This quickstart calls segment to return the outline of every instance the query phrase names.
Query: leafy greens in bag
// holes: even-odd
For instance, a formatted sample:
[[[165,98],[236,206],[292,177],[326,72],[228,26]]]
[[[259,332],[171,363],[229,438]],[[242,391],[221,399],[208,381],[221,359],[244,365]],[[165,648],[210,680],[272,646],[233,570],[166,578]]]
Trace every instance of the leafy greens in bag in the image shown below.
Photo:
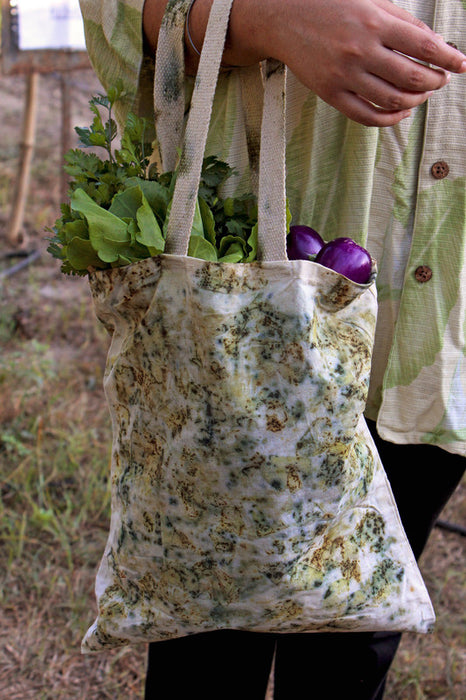
[[[121,86],[117,85],[105,95],[94,96],[89,103],[94,120],[88,128],[75,127],[83,148],[102,147],[106,152],[106,158],[102,159],[94,152],[85,152],[81,148],[69,150],[65,157],[65,171],[71,176],[70,189],[70,201],[61,205],[61,215],[49,231],[54,234],[49,240],[48,252],[62,262],[61,269],[66,274],[86,275],[90,269],[106,269],[125,265],[162,253],[165,246],[165,231],[177,173],[173,172],[160,174],[148,160],[153,147],[145,139],[147,121],[130,113],[124,128],[119,149],[112,148],[119,131],[111,113],[114,103],[123,96]],[[229,165],[212,156],[204,159],[194,221],[187,255],[207,260],[227,262],[251,262],[257,258],[257,202],[253,194],[223,198],[220,194],[221,187],[234,172]],[[106,122],[101,115],[102,109],[107,111]]]

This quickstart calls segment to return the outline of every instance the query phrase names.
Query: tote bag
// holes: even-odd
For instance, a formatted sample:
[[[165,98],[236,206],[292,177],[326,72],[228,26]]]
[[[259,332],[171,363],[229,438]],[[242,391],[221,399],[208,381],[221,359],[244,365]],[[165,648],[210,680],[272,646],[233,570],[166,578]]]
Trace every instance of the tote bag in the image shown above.
[[[210,17],[189,117],[167,235],[167,253],[121,268],[93,273],[90,281],[96,312],[111,334],[104,384],[113,426],[111,477],[112,509],[108,540],[96,578],[97,617],[81,644],[85,653],[137,642],[149,642],[225,628],[267,632],[293,632],[387,630],[427,632],[435,619],[430,600],[404,532],[385,473],[363,417],[369,377],[377,307],[374,281],[362,286],[311,261],[286,260],[285,165],[285,66],[271,61],[266,64],[259,181],[259,261],[246,264],[209,262],[186,256],[216,79],[232,0],[214,0]]]

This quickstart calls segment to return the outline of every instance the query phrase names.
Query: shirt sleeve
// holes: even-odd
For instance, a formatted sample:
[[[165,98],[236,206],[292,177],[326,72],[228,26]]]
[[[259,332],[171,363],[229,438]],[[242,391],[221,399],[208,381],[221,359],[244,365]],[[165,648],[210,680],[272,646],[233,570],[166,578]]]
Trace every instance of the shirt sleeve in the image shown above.
[[[80,0],[80,6],[83,19],[87,50],[93,68],[104,89],[107,90],[118,81],[122,83],[125,95],[115,107],[115,116],[120,125],[124,124],[129,111],[134,110],[140,113],[147,110],[143,106],[151,87],[150,71],[144,58],[142,19],[144,0]]]

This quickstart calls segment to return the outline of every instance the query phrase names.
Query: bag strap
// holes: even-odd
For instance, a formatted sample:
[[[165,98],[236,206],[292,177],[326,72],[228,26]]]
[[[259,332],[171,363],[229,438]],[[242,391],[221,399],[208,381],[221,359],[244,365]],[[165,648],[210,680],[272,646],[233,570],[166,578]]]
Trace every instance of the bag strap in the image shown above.
[[[175,169],[179,153],[178,149],[181,143],[184,123],[185,99],[184,87],[185,77],[184,38],[186,15],[193,0],[171,0],[163,16],[158,38],[155,64],[156,68],[154,82],[154,106],[156,134],[162,171],[170,172]]]
[[[261,143],[259,173],[258,212],[258,258],[263,261],[287,261],[286,240],[287,230],[286,209],[286,65],[274,60],[267,60],[265,66],[264,102],[261,135]]]
[[[243,113],[245,132],[249,158],[249,173],[251,184],[251,192],[257,196],[258,190],[261,128],[263,109],[264,83],[261,63],[239,69],[239,76],[241,87],[241,94],[243,109]]]
[[[214,97],[217,83],[231,8],[233,0],[214,0],[210,13],[191,102],[191,106],[183,141],[183,145],[168,223],[165,253],[186,256],[193,222]],[[264,103],[262,119],[259,174],[258,213],[258,259],[263,260],[286,260],[286,197],[285,174],[285,103],[286,69],[280,62],[266,61],[264,79]],[[168,77],[167,68],[156,62],[156,84],[163,85],[163,76]],[[161,63],[165,62],[167,54],[165,50],[160,55]],[[171,138],[177,143],[174,133]]]

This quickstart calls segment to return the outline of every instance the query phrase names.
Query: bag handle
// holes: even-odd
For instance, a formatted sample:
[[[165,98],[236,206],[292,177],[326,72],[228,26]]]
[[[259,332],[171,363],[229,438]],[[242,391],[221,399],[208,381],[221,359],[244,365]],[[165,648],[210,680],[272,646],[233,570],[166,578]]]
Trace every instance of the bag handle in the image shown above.
[[[179,153],[178,148],[181,143],[184,123],[185,101],[184,87],[185,73],[184,38],[186,16],[193,0],[172,0],[163,16],[158,38],[155,65],[154,92],[154,107],[157,143],[159,151],[159,159],[163,172],[172,172],[175,168]]]
[[[171,208],[168,220],[165,253],[186,256],[193,222],[212,109],[231,8],[233,0],[214,0],[210,13],[194,87]],[[264,102],[262,118],[259,175],[258,210],[258,258],[262,261],[287,260],[286,249],[285,123],[285,109],[286,67],[277,61],[269,60],[265,62],[264,83]],[[156,84],[163,85],[162,76],[167,76],[170,71],[164,68],[167,52],[157,54],[156,71]],[[176,140],[176,135],[172,133],[172,140]]]
[[[284,64],[274,60],[267,60],[265,64],[265,80],[259,172],[258,211],[258,259],[265,261],[284,261],[288,260],[286,248],[287,225],[286,214],[286,78],[287,70]]]

